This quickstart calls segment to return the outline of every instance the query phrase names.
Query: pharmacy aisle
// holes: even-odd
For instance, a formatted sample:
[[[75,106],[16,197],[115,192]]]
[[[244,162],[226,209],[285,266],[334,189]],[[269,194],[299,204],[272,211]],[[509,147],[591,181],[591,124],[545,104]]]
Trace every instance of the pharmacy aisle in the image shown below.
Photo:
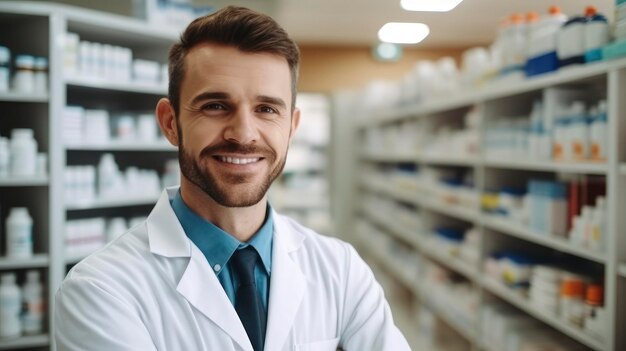
[[[395,297],[398,287],[409,295],[395,299],[395,311],[412,310],[403,332],[420,334],[431,344],[453,350],[517,350],[521,345],[558,346],[564,349],[620,350],[624,348],[625,289],[624,266],[626,238],[622,229],[626,224],[620,210],[626,207],[626,177],[623,172],[626,134],[626,104],[622,97],[626,88],[626,59],[580,65],[537,77],[496,80],[472,89],[458,89],[452,94],[433,94],[421,100],[392,94],[403,90],[397,86],[371,85],[361,93],[337,95],[344,107],[342,117],[353,121],[342,126],[351,131],[352,151],[344,152],[354,164],[348,198],[352,221],[340,229],[376,267]],[[448,328],[448,338],[439,336]]]

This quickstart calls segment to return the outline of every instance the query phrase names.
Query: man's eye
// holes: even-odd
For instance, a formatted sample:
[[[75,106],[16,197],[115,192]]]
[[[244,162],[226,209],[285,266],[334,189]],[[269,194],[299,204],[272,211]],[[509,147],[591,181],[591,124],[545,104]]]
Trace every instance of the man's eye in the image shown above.
[[[269,106],[262,106],[260,107],[259,107],[258,111],[264,113],[277,113],[277,110]]]
[[[221,104],[217,103],[208,103],[210,104],[206,104],[201,108],[204,110],[224,110],[225,108],[225,106]]]

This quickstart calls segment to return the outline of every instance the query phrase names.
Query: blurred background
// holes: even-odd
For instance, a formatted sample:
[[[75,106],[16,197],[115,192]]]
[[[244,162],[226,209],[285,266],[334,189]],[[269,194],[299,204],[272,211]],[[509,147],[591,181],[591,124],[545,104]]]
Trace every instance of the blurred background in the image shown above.
[[[622,0],[407,0],[385,1],[361,0],[194,0],[71,0],[63,1],[0,1],[0,315],[0,350],[51,350],[51,299],[67,271],[80,260],[146,218],[163,187],[179,184],[177,150],[166,142],[155,123],[154,106],[167,92],[167,51],[190,20],[228,5],[246,6],[273,16],[300,46],[301,58],[297,103],[303,116],[283,174],[270,189],[271,206],[317,231],[349,241],[368,262],[385,291],[395,319],[415,350],[487,350],[491,351],[572,350],[626,350],[626,219],[621,214],[626,205],[626,3]]]

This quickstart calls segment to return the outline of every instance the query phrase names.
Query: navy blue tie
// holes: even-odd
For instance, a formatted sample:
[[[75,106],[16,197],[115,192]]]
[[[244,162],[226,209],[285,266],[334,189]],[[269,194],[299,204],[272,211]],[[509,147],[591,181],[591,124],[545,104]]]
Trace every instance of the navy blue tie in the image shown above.
[[[245,248],[235,251],[231,259],[233,270],[239,280],[239,285],[236,292],[235,307],[237,313],[247,333],[253,347],[254,351],[262,351],[264,347],[264,343],[266,328],[266,313],[262,303],[261,297],[256,285],[254,274],[254,268],[259,257],[256,251],[253,247],[249,246]]]

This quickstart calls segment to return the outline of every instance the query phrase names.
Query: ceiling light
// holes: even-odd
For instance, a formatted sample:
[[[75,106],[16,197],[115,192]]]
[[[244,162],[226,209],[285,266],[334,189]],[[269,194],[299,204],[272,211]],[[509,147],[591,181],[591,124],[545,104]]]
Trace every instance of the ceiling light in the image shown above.
[[[418,11],[441,12],[445,12],[449,11],[453,9],[463,1],[461,0],[401,0],[401,7],[408,11]]]
[[[384,42],[400,44],[415,44],[420,42],[428,36],[429,32],[429,27],[422,23],[406,23],[390,22],[382,26],[378,33],[379,39]]]
[[[393,62],[397,61],[401,58],[402,54],[402,47],[396,44],[390,43],[380,43],[373,48],[373,55],[376,60],[383,62]]]

